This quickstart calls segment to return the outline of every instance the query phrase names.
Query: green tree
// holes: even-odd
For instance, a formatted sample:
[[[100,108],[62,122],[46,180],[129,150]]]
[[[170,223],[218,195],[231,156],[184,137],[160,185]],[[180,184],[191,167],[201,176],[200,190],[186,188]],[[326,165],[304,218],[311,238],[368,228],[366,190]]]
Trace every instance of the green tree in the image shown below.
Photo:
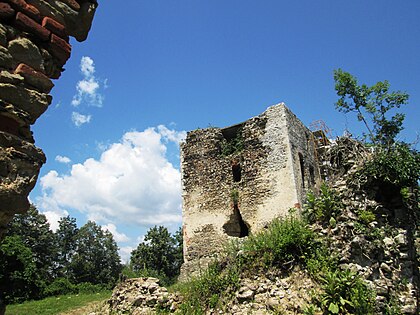
[[[6,236],[0,245],[0,298],[0,302],[8,304],[14,302],[21,302],[28,299],[39,297],[45,284],[41,278],[34,260],[33,254],[30,248],[27,247],[20,236],[15,235],[13,236]]]
[[[56,232],[57,243],[58,247],[57,262],[59,266],[59,275],[69,277],[68,272],[68,267],[77,249],[76,237],[79,230],[76,223],[76,219],[69,216],[63,217],[59,220],[59,227]]]
[[[370,140],[375,144],[379,144],[388,147],[395,143],[395,139],[398,134],[403,128],[404,114],[400,113],[390,114],[392,110],[408,103],[408,94],[400,91],[392,92],[389,91],[390,85],[388,81],[378,82],[374,85],[370,87],[365,84],[359,85],[356,78],[349,73],[339,69],[334,71],[335,89],[339,98],[335,105],[338,110],[345,113],[351,112],[355,112],[359,121],[362,121],[368,130]]]
[[[37,269],[37,272],[46,283],[51,282],[55,276],[55,272],[57,267],[56,263],[57,253],[57,244],[55,234],[50,230],[50,226],[45,216],[38,211],[34,205],[31,205],[29,209],[26,213],[16,215],[13,220],[9,224],[7,234],[9,236],[19,236],[26,247],[30,249],[33,255],[33,260]]]
[[[182,234],[181,229],[172,236],[166,227],[160,226],[159,227],[155,226],[148,231],[143,242],[140,243],[136,249],[132,251],[130,261],[131,268],[136,272],[145,273],[149,272],[152,275],[157,275],[164,282],[169,283],[175,280],[175,279],[179,273],[179,269],[182,263],[183,258],[182,253]]]
[[[122,268],[117,245],[112,235],[109,231],[103,231],[101,227],[94,222],[88,221],[85,225],[81,227],[76,236],[76,241],[77,247],[75,252],[69,265],[69,270],[73,276],[73,279],[76,283],[89,282],[93,284],[102,284],[110,286],[115,285]]]

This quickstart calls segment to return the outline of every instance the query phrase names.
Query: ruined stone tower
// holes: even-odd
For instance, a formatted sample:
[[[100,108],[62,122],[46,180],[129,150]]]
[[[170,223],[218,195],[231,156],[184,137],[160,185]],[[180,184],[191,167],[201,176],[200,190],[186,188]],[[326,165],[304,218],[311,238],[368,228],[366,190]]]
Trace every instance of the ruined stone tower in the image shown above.
[[[307,190],[313,187],[319,179],[319,172],[312,133],[304,125],[282,102],[269,108],[263,113],[242,123],[226,128],[216,128],[200,129],[189,132],[185,142],[181,147],[181,165],[183,189],[183,222],[184,244],[184,262],[181,278],[187,277],[206,265],[222,248],[223,244],[231,238],[240,238],[259,231],[275,218],[285,216],[290,208],[300,208]]]

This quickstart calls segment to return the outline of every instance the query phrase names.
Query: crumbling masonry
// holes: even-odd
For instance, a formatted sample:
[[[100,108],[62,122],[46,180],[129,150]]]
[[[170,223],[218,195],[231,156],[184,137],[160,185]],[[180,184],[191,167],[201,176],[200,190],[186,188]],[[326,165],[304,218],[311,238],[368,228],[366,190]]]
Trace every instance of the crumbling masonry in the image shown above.
[[[300,208],[307,190],[314,187],[320,178],[313,135],[291,111],[282,103],[269,108],[263,113],[240,124],[225,128],[216,128],[200,129],[189,132],[185,142],[181,147],[181,161],[183,193],[184,262],[181,279],[189,276],[204,266],[222,249],[223,243],[232,238],[240,238],[260,230],[275,218],[285,216],[291,208]]]
[[[35,184],[41,167],[46,161],[44,153],[34,145],[34,140],[30,128],[45,111],[51,103],[52,98],[49,94],[54,85],[50,79],[59,79],[65,62],[69,59],[71,52],[71,46],[69,42],[69,35],[80,41],[86,40],[97,5],[97,0],[0,0],[0,239],[5,230],[5,227],[15,213],[25,212],[29,206],[27,198]]]

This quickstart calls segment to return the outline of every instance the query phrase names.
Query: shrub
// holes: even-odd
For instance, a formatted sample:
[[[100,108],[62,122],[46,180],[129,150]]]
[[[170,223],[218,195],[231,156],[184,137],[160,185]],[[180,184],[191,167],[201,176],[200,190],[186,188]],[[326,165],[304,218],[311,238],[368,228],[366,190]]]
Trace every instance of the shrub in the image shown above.
[[[374,306],[374,294],[366,285],[361,278],[354,273],[346,269],[347,270],[337,270],[326,273],[322,278],[322,288],[324,291],[320,296],[318,300],[319,305],[325,314],[349,314],[364,315],[373,314]]]
[[[331,218],[336,216],[340,213],[342,206],[341,200],[336,192],[332,189],[324,182],[320,188],[319,195],[317,195],[313,192],[309,192],[307,195],[307,200],[303,212],[304,217],[311,223],[318,221],[325,223],[329,223]]]
[[[45,288],[43,296],[54,296],[78,293],[78,291],[76,285],[72,284],[67,278],[57,278],[50,284]]]

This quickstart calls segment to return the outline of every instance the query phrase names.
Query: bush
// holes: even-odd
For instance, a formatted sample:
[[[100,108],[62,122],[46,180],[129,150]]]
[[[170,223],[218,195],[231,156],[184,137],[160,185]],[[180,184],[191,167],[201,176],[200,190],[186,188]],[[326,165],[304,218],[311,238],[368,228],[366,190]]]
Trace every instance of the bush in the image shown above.
[[[304,207],[303,214],[307,221],[311,223],[318,221],[325,223],[329,223],[331,218],[336,217],[340,212],[342,208],[342,204],[339,197],[336,192],[329,187],[326,183],[322,183],[320,190],[318,195],[312,192],[307,193],[307,199],[306,203]]]
[[[347,270],[338,270],[327,272],[322,278],[322,288],[324,291],[318,299],[318,303],[325,314],[349,314],[364,315],[373,314],[374,308],[374,293],[366,285],[362,279],[354,273],[346,269]]]
[[[290,267],[290,264],[294,264],[298,262],[305,262],[307,258],[311,255],[311,251],[317,246],[314,233],[309,228],[302,220],[293,216],[283,219],[275,219],[269,226],[267,230],[249,237],[243,244],[245,263],[251,265],[258,267],[268,268],[272,266],[277,266]]]
[[[106,290],[111,288],[109,288],[102,284],[94,284],[87,282],[83,282],[85,283],[80,283],[75,286],[76,288],[77,293],[86,293],[84,294],[98,293]]]
[[[67,278],[57,278],[50,284],[45,288],[43,295],[47,297],[50,296],[56,296],[60,295],[73,294],[78,292],[76,285],[72,284]]]

